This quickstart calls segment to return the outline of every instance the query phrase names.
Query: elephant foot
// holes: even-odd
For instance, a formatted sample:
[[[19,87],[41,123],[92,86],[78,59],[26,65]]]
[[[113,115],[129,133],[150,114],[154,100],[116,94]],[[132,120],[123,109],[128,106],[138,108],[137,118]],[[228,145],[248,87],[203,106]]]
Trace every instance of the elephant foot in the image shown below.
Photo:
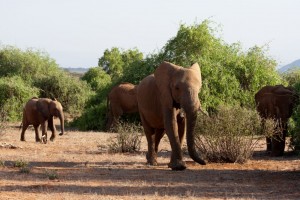
[[[147,162],[148,165],[157,166],[158,164],[157,159],[153,157],[150,157],[148,154],[148,152],[146,156]]]
[[[172,170],[181,171],[186,169],[186,165],[184,161],[180,160],[176,160],[176,162],[172,162],[172,160],[168,165],[168,167],[172,169]]]
[[[53,142],[55,139],[55,137],[50,137],[50,141]]]
[[[41,142],[41,139],[40,138],[36,138],[36,142]]]
[[[26,141],[25,138],[23,138],[21,137],[20,141]]]
[[[47,138],[44,134],[44,136],[42,136],[42,143],[46,144],[47,142]]]

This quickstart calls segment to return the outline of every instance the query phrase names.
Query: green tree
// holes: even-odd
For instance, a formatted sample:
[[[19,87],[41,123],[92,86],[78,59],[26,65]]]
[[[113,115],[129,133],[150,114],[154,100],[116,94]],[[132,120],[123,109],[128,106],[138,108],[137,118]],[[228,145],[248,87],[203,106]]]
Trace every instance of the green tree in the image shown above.
[[[225,43],[222,39],[215,36],[219,29],[212,27],[212,21],[206,20],[201,23],[188,26],[184,24],[180,26],[176,36],[167,41],[163,48],[158,51],[148,55],[144,59],[142,54],[137,49],[121,50],[115,47],[105,51],[103,55],[99,60],[98,65],[111,76],[111,84],[103,89],[97,91],[97,94],[89,101],[88,108],[97,109],[97,113],[101,113],[100,110],[104,111],[106,97],[111,87],[121,82],[129,82],[134,84],[138,84],[145,77],[152,73],[161,62],[165,60],[181,66],[190,66],[197,61],[200,65],[202,74],[202,88],[200,95],[202,106],[208,110],[214,110],[220,105],[240,105],[246,107],[254,107],[254,94],[262,87],[268,84],[279,84],[284,82],[275,70],[276,62],[267,56],[265,48],[255,47],[251,48],[247,51],[243,51],[240,43],[229,44]],[[98,124],[103,123],[102,119],[94,119],[99,121],[86,120],[92,125],[89,127],[102,127]],[[91,118],[92,114],[84,114]],[[103,80],[101,84],[107,81]]]
[[[57,71],[59,67],[56,63],[54,59],[51,59],[47,53],[37,50],[32,49],[28,49],[24,51],[16,47],[12,46],[0,46],[0,76],[12,76],[17,75],[22,77],[25,81],[29,82],[41,75],[46,75],[51,74],[56,71]]]
[[[94,91],[100,90],[104,88],[105,88],[111,84],[111,79],[110,75],[107,74],[102,68],[98,67],[95,67],[91,68],[85,73],[81,79],[87,82],[91,87]]]
[[[143,54],[136,49],[130,49],[126,51],[119,50],[118,48],[114,47],[110,50],[106,49],[103,55],[99,60],[98,65],[98,66],[102,67],[111,77],[112,81],[116,83],[117,82],[121,80],[123,76],[129,69],[133,64],[142,60],[143,58]]]
[[[208,19],[199,24],[195,24],[191,26],[181,25],[175,37],[169,40],[162,50],[162,55],[159,57],[179,65],[188,66],[197,61],[200,64],[202,73],[203,85],[200,98],[204,107],[209,108],[215,108],[221,104],[231,104],[229,105],[239,104],[245,106],[254,106],[253,96],[260,88],[267,84],[278,84],[282,82],[281,78],[275,70],[276,62],[272,59],[266,56],[266,52],[263,48],[255,47],[251,48],[247,52],[243,52],[240,44],[226,44],[222,39],[215,36],[217,29],[211,27],[211,23]]]

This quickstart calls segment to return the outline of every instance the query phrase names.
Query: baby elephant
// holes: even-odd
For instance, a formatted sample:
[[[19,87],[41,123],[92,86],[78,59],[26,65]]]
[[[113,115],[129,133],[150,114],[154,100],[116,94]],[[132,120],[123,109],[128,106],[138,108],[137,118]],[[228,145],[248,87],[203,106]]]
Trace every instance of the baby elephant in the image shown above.
[[[53,121],[54,116],[59,118],[61,125],[61,133],[58,135],[63,135],[64,133],[64,116],[63,109],[61,103],[56,100],[52,100],[47,98],[38,98],[34,97],[28,101],[25,106],[23,110],[23,116],[22,123],[23,125],[21,135],[21,141],[25,141],[25,132],[29,125],[33,125],[33,126],[35,130],[35,134],[36,142],[38,142],[42,141],[43,143],[47,143],[47,127],[49,126],[50,129],[52,133],[50,140],[52,141],[55,139],[56,131]],[[38,129],[41,124],[42,130],[42,140],[40,139]]]

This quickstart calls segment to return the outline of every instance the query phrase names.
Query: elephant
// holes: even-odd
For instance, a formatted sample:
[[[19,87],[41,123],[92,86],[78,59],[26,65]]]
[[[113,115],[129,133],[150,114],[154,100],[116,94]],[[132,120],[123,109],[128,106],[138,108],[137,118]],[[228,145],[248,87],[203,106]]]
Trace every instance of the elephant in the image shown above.
[[[60,102],[55,99],[54,100],[46,98],[38,98],[34,97],[28,101],[25,105],[23,111],[22,128],[21,137],[20,141],[25,141],[25,132],[29,125],[33,125],[35,132],[35,136],[36,142],[40,142],[47,143],[47,129],[48,125],[52,133],[50,140],[53,142],[56,136],[56,131],[53,120],[53,117],[58,117],[60,121],[61,127],[61,132],[59,135],[64,135],[64,117],[63,108]],[[41,124],[42,130],[42,139],[40,139],[38,129]]]
[[[263,128],[265,125],[265,119],[273,119],[277,121],[277,127],[280,131],[276,133],[272,136],[266,136],[267,152],[271,152],[271,156],[282,156],[284,152],[285,146],[285,141],[287,133],[287,124],[288,120],[291,116],[294,108],[298,103],[299,97],[295,90],[291,87],[286,87],[282,85],[278,85],[272,86],[267,85],[260,89],[255,95],[256,110],[257,110],[262,120]]]
[[[137,99],[140,116],[148,145],[148,151],[146,155],[147,163],[151,165],[157,165],[157,154],[159,143],[165,132],[169,139],[172,151],[170,162],[167,166],[173,170],[182,170],[186,169],[186,165],[183,160],[182,145],[185,133],[186,136],[188,151],[191,158],[198,163],[203,165],[207,164],[205,162],[196,151],[194,137],[194,131],[198,112],[200,108],[200,101],[198,97],[202,84],[201,73],[198,63],[193,64],[190,68],[186,68],[164,61],[156,69],[154,73],[144,78],[139,84],[137,91]],[[179,113],[182,108],[184,111],[184,117]]]
[[[137,86],[133,84],[125,82],[120,84],[113,87],[107,97],[107,109],[108,107],[107,118],[106,129],[107,131],[111,129],[117,122],[120,116],[124,114],[125,113],[138,113],[138,107],[136,95]]]

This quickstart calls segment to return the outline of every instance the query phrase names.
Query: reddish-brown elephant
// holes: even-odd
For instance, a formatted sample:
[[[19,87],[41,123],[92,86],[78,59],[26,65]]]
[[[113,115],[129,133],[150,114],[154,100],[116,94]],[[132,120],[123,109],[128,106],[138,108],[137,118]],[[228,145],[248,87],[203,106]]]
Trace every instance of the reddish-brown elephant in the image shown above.
[[[200,67],[197,63],[188,68],[184,68],[167,62],[162,62],[158,67],[153,74],[148,76],[141,81],[137,90],[137,98],[140,116],[147,140],[148,144],[147,161],[150,165],[157,165],[157,152],[160,141],[165,131],[169,139],[172,151],[171,159],[168,166],[173,170],[183,170],[187,167],[184,161],[183,162],[182,145],[185,132],[186,132],[187,145],[189,154],[192,159],[198,163],[205,164],[205,162],[200,156],[195,149],[194,132],[197,117],[197,113],[200,108],[200,102],[198,96],[202,84]],[[184,117],[179,116],[181,107],[184,111]]]
[[[48,126],[52,133],[50,140],[52,141],[54,140],[56,135],[56,131],[53,120],[53,117],[58,117],[60,121],[61,127],[61,133],[58,135],[63,135],[64,133],[64,117],[63,108],[60,102],[46,98],[38,98],[34,97],[28,101],[24,107],[23,111],[22,128],[21,137],[21,141],[25,141],[25,132],[29,125],[33,125],[33,126],[35,130],[35,136],[36,142],[40,142],[47,143],[47,127],[48,129]],[[38,129],[41,124],[42,130],[42,140],[40,138]]]
[[[296,93],[294,89],[290,87],[285,87],[282,85],[277,85],[273,86],[265,86],[258,91],[255,95],[256,108],[258,112],[262,119],[262,125],[265,126],[265,119],[273,119],[277,121],[278,130],[281,130],[271,137],[266,137],[267,148],[267,152],[271,152],[271,156],[282,156],[284,152],[285,146],[285,141],[287,133],[287,125],[288,119],[292,116],[293,109],[298,102],[299,101],[299,97]]]
[[[106,129],[107,131],[111,129],[118,121],[119,117],[125,113],[137,113],[138,111],[138,107],[136,95],[137,86],[133,84],[125,82],[120,84],[113,87],[107,97],[107,106],[108,110],[107,117]]]

